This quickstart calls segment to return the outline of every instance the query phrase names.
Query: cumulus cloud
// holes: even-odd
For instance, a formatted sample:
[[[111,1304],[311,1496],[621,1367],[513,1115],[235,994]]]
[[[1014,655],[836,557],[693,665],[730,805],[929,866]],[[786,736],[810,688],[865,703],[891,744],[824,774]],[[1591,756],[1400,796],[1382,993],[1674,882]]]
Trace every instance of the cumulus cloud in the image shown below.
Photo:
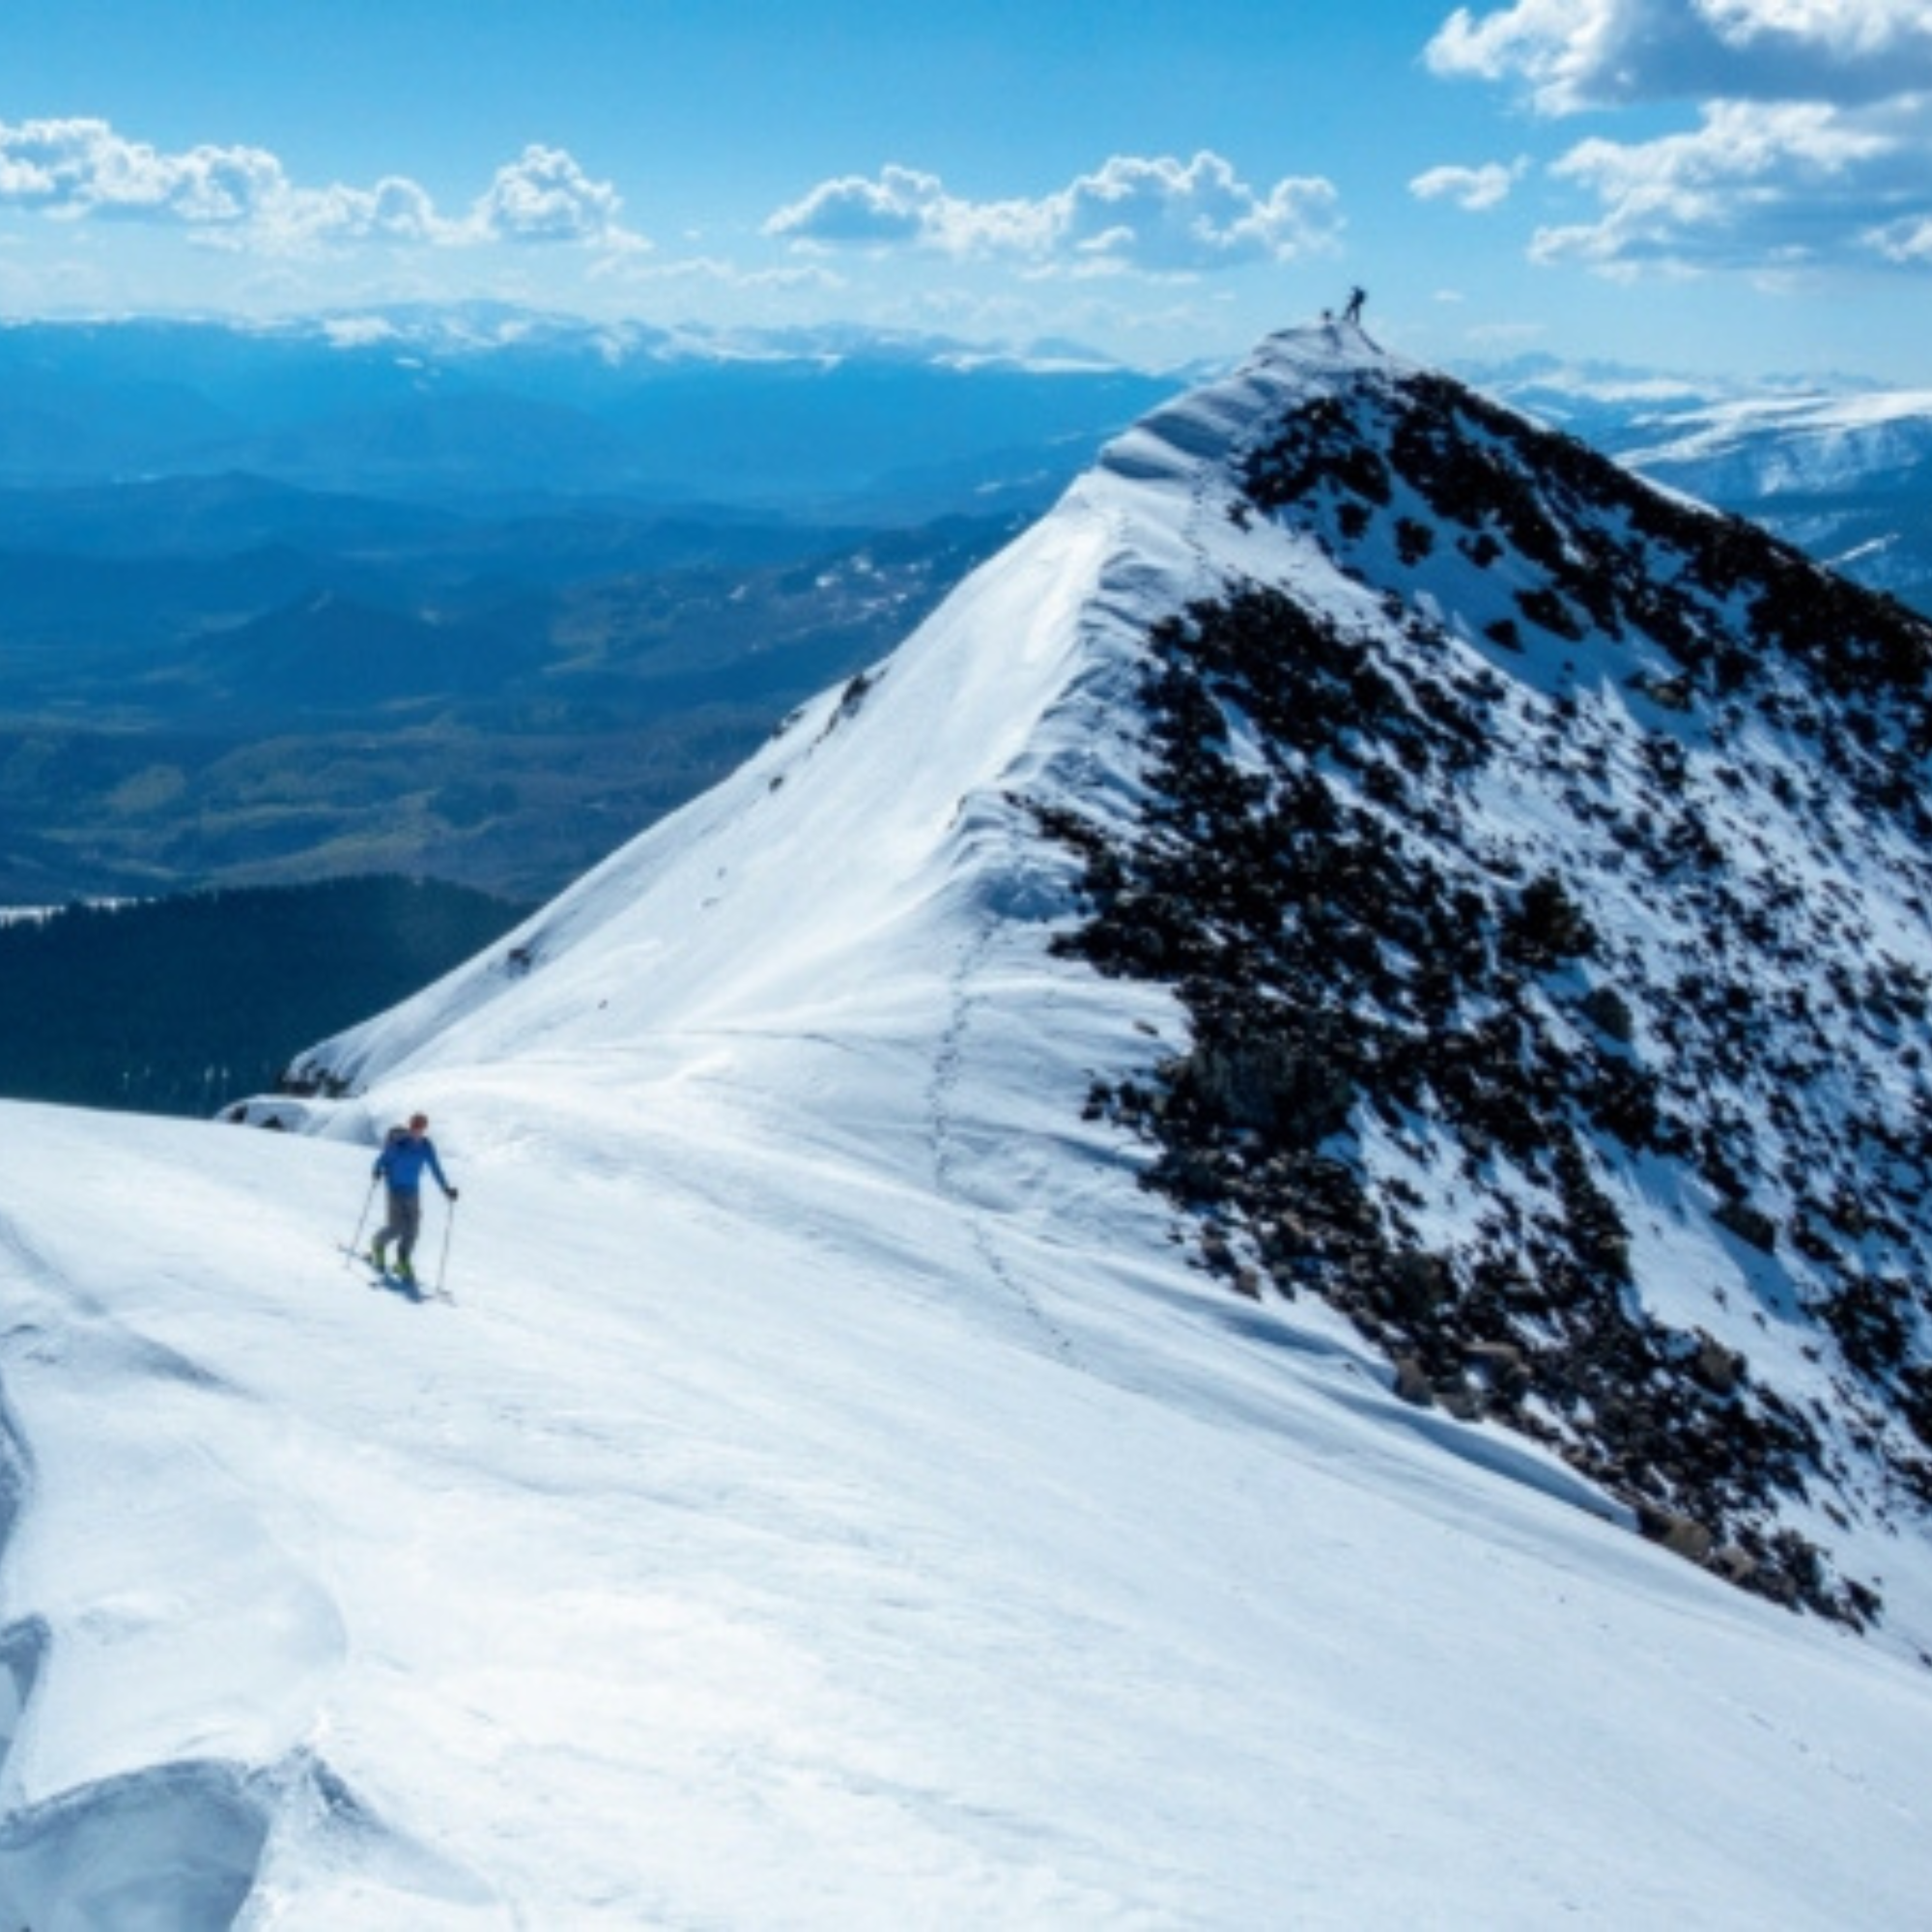
[[[407,178],[385,178],[370,190],[335,185],[320,189],[288,188],[256,208],[244,232],[229,238],[237,243],[258,246],[268,252],[291,252],[367,242],[385,242],[400,244],[449,244],[464,239],[460,227],[440,216],[428,192]]]
[[[888,165],[877,178],[843,177],[818,185],[798,202],[779,211],[765,223],[765,232],[781,239],[827,246],[886,246],[923,242],[944,247],[958,235],[957,214],[964,207],[947,196],[939,178],[897,165]]]
[[[1559,115],[1597,106],[1673,99],[1814,99],[1855,103],[1932,87],[1932,13],[1921,0],[1516,0],[1516,4],[1481,14],[1459,7],[1425,50],[1428,64],[1437,74],[1523,81],[1540,110]]]
[[[1631,269],[1646,265],[1800,269],[1889,260],[1901,266],[1919,261],[1911,238],[1932,219],[1932,150],[1923,128],[1892,109],[1848,110],[1818,102],[1716,102],[1705,105],[1695,129],[1636,144],[1592,139],[1579,144],[1553,164],[1550,173],[1589,190],[1602,208],[1596,221],[1542,231],[1533,250],[1541,259],[1578,258],[1600,267]]]
[[[1879,224],[1866,231],[1861,239],[1888,260],[1901,265],[1932,267],[1932,216],[1921,216]]]
[[[517,160],[498,169],[488,191],[476,204],[472,215],[477,232],[490,239],[519,242],[602,242],[620,233],[620,199],[611,183],[592,181],[565,150],[531,144]]]
[[[289,187],[280,165],[273,156],[255,148],[200,146],[174,156],[119,135],[107,122],[87,118],[0,123],[0,202],[75,217],[92,214],[173,220],[199,226],[242,223]]]
[[[179,226],[200,241],[276,253],[374,242],[448,246],[479,243],[564,242],[605,247],[643,245],[620,221],[621,201],[611,184],[594,181],[562,150],[534,146],[497,171],[489,187],[462,219],[442,216],[425,187],[404,177],[384,177],[370,188],[342,184],[308,186],[292,182],[276,156],[258,147],[203,145],[173,154],[125,136],[102,119],[71,118],[0,122],[0,207],[71,220],[117,219]]]
[[[927,248],[959,257],[1000,255],[1074,268],[1133,268],[1154,272],[1197,272],[1253,262],[1285,261],[1330,244],[1339,225],[1335,189],[1321,178],[1285,178],[1264,193],[1243,181],[1223,157],[1204,151],[1185,163],[1174,157],[1117,156],[1055,193],[1036,199],[973,201],[952,194],[936,176],[891,164],[874,177],[847,177],[822,184],[767,220],[766,233],[805,247]]]
[[[1227,160],[1205,151],[1184,165],[1173,159],[1112,158],[1095,174],[1082,177],[1050,203],[1059,237],[1081,253],[1116,255],[1155,270],[1200,270],[1259,261],[1287,261],[1333,241],[1337,197],[1331,184],[1315,178],[1286,178],[1262,194],[1240,180]]]
[[[1506,199],[1525,164],[1520,160],[1514,164],[1493,162],[1475,167],[1440,165],[1413,178],[1408,185],[1411,193],[1422,200],[1449,199],[1467,212],[1483,212],[1498,206]]]
[[[1932,220],[1932,8],[1923,0],[1521,0],[1479,14],[1460,8],[1430,42],[1427,57],[1435,73],[1520,82],[1548,116],[1680,99],[1695,102],[1695,125],[1634,143],[1596,136],[1577,143],[1549,166],[1549,177],[1595,199],[1595,217],[1540,231],[1531,250],[1540,260],[1577,260],[1606,272],[1719,268],[1786,273],[1853,263],[1916,270],[1932,267],[1921,239]]]

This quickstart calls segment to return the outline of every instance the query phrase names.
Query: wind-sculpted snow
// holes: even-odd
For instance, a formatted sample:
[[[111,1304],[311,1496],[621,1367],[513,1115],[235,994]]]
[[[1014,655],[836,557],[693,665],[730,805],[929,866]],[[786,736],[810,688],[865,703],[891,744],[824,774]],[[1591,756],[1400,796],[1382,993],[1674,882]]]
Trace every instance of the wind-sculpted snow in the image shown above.
[[[211,1932],[233,1924],[253,1885],[268,1822],[241,1774],[231,1766],[180,1764],[89,1786],[46,1804],[15,1810],[0,1821],[0,1908],[22,1926],[111,1927],[159,1924],[185,1932]]]
[[[33,1782],[14,1761],[23,1737],[45,1720],[42,1708],[50,1649],[48,1625],[36,1615],[0,1628],[0,1911],[9,1925],[82,1928],[160,1925],[191,1932],[230,1925],[252,1886],[268,1822],[265,1808],[249,1792],[243,1768],[219,1762],[179,1761],[83,1781],[37,1803],[22,1798]],[[0,1216],[0,1273],[14,1323],[8,1335],[9,1354],[46,1332],[31,1324],[34,1290],[48,1288],[49,1265],[11,1222]],[[31,1463],[0,1382],[0,1549],[10,1550],[33,1493]]]
[[[0,1215],[0,1289],[10,1320],[0,1343],[0,1540],[9,1573],[44,1609],[0,1628],[0,1922],[89,1932],[154,1927],[202,1932],[231,1925],[261,1882],[274,1821],[317,1813],[341,1825],[360,1810],[325,1765],[306,1750],[275,1753],[267,1715],[301,1690],[340,1643],[340,1624],[313,1579],[296,1577],[244,1498],[235,1470],[217,1476],[195,1439],[219,1430],[196,1410],[240,1399],[235,1385],[156,1337],[125,1324],[11,1219]],[[29,1455],[30,1436],[7,1397],[19,1384],[37,1429],[64,1446],[71,1440],[57,1411],[77,1405],[85,1446],[77,1470],[64,1454],[44,1480]],[[206,1699],[241,1696],[224,1722]],[[393,1838],[364,1817],[360,1835],[388,1844]],[[52,1405],[35,1385],[59,1383]]]

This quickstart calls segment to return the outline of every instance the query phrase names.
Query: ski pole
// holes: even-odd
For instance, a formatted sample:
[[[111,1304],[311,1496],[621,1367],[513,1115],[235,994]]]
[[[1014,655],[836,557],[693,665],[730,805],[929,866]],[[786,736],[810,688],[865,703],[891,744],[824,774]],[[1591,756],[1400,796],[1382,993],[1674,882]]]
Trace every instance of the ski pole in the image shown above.
[[[373,1204],[379,1178],[372,1178],[354,1235],[345,1250],[344,1267],[347,1268],[359,1252],[361,1235]]]
[[[455,1201],[453,1197],[449,1202],[436,1285],[436,1292],[439,1296],[444,1294],[444,1286],[455,1214]]]

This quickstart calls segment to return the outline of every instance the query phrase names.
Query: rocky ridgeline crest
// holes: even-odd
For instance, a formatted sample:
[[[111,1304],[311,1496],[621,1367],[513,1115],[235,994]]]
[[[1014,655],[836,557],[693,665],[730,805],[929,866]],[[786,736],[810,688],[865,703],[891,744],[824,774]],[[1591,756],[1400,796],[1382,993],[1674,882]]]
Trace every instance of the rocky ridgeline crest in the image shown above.
[[[1697,510],[1441,377],[1378,363],[1338,369],[1252,435],[1222,507],[1237,524],[1270,516],[1312,541],[1350,594],[1323,602],[1262,582],[1232,583],[1148,638],[1146,762],[1152,807],[1125,833],[1066,806],[1038,807],[1043,824],[1085,855],[1083,923],[1059,943],[1108,973],[1171,981],[1192,1017],[1192,1045],[1153,1074],[1096,1080],[1089,1106],[1154,1144],[1150,1179],[1189,1216],[1204,1262],[1247,1294],[1322,1295],[1386,1353],[1402,1394],[1466,1418],[1492,1417],[1547,1444],[1630,1509],[1645,1533],[1753,1591],[1861,1626],[1882,1614],[1881,1585],[1833,1560],[1833,1524],[1922,1533],[1932,1496],[1932,1084],[1922,1053],[1932,1003],[1932,825],[1920,791],[1932,737],[1932,626],[1739,521]],[[1651,1279],[1642,1222],[1698,1230],[1726,1265],[1709,1284]],[[1806,1377],[1761,1370],[1748,1341],[1798,1324]]]

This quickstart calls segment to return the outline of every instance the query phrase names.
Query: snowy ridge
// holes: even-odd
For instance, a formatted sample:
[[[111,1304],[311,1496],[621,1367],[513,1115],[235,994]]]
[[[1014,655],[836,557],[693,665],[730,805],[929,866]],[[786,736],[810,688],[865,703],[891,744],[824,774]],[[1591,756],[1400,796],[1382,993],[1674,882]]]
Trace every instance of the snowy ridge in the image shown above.
[[[1314,342],[1285,335],[1238,375],[1160,409],[1114,443],[1054,511],[975,578],[877,672],[810,706],[759,758],[668,823],[630,844],[510,937],[500,956],[478,961],[397,1010],[316,1050],[312,1064],[353,1083],[415,1065],[417,1058],[481,1060],[565,1028],[586,1044],[812,1008],[827,974],[849,952],[848,970],[875,972],[881,930],[930,912],[934,875],[998,916],[1064,916],[1071,864],[1045,847],[1013,794],[1074,795],[1132,812],[1142,796],[1138,748],[1122,745],[1120,717],[1133,710],[1148,623],[1250,569],[1299,572],[1349,602],[1360,596],[1302,543],[1236,528],[1208,498],[1259,418],[1382,358],[1353,330]],[[621,995],[595,1001],[567,961],[580,945],[629,951]],[[790,920],[783,950],[764,944],[795,889],[810,917]],[[954,945],[975,943],[978,916],[970,907]]]
[[[0,1780],[0,1905],[25,1922],[339,1927],[1358,1925],[1387,1918],[1492,1925],[1910,1925],[1932,1885],[1921,1784],[1928,1676],[1889,1650],[1751,1597],[1630,1533],[1630,1509],[1522,1432],[1401,1399],[1381,1350],[1317,1294],[1239,1296],[1202,1269],[1196,1218],[1158,1190],[1159,1141],[1084,1104],[1096,1081],[1155,1083],[1197,1037],[1178,980],[1105,971],[1065,947],[1090,921],[1092,856],[1041,826],[1057,813],[1124,842],[1165,806],[1146,685],[1151,636],[1236,583],[1285,585],[1338,623],[1378,622],[1382,594],[1323,538],[1242,504],[1238,477],[1273,422],[1406,372],[1350,331],[1277,337],[1239,374],[1154,415],[870,676],[811,705],[736,778],[586,877],[491,954],[303,1059],[318,1094],[255,1101],[305,1135],[0,1108],[11,1179],[0,1377],[25,1472],[0,1572],[0,1626],[20,1710]],[[411,1304],[341,1265],[382,1123],[423,1106],[463,1204],[432,1208],[420,1264],[448,1271],[456,1305]],[[1897,1622],[1927,1599],[1923,1560],[1898,1536]],[[76,1819],[119,1847],[113,1871],[70,1857]],[[126,1782],[184,1800],[113,1825]],[[216,1804],[187,1803],[180,1770],[212,1766]]]

